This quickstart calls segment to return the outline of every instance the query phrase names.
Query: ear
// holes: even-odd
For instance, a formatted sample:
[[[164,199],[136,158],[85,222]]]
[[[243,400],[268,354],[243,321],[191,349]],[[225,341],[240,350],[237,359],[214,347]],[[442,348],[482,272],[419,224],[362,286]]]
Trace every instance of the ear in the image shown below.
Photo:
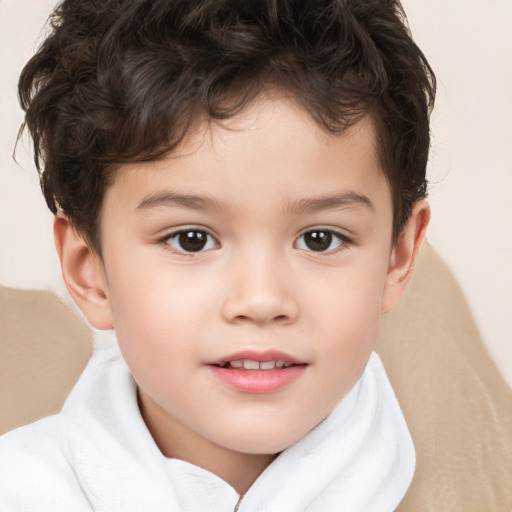
[[[56,216],[54,222],[54,236],[56,248],[60,259],[62,274],[67,288],[72,298],[92,326],[98,329],[104,330],[113,328],[113,324],[110,304],[108,296],[108,289],[107,282],[102,261],[98,254],[88,246],[84,240],[77,232],[67,217],[59,212]]]
[[[391,254],[389,268],[383,296],[382,313],[389,311],[396,305],[410,278],[416,257],[424,239],[426,231],[430,218],[430,208],[427,200],[420,200],[414,206],[411,215],[406,225],[400,234],[397,241],[394,245]]]

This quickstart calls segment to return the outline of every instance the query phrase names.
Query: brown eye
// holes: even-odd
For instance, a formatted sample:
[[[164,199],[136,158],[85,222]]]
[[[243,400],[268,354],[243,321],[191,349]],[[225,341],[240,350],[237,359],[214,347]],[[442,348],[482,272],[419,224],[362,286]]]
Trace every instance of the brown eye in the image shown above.
[[[342,235],[331,230],[323,229],[318,229],[314,230],[311,230],[305,233],[297,240],[296,245],[297,248],[317,252],[323,252],[332,251],[337,249],[344,244],[348,242],[348,239]]]
[[[308,248],[314,251],[323,251],[327,250],[330,246],[332,241],[332,235],[330,232],[320,231],[314,231],[304,234],[304,241]]]
[[[214,248],[218,246],[218,245],[211,235],[204,231],[191,229],[189,230],[180,231],[167,238],[166,243],[179,252],[192,253]]]

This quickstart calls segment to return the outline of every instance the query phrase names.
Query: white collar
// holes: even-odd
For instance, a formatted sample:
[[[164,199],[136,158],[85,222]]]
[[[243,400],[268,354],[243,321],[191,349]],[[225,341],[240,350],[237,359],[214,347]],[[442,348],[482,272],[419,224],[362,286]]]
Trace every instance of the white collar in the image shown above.
[[[414,448],[400,409],[378,356],[373,354],[363,375],[351,391],[326,420],[301,440],[283,452],[261,475],[241,500],[238,512],[255,511],[297,512],[305,510],[338,511],[342,503],[344,510],[365,512],[394,510],[407,490],[413,475],[415,462]],[[210,472],[176,459],[168,459],[167,469],[184,510],[206,510],[233,511],[240,497],[231,486]]]
[[[240,502],[238,512],[337,512],[341,509],[353,512],[386,512],[395,510],[405,493],[412,479],[415,463],[414,447],[398,403],[378,356],[373,353],[362,376],[343,400],[325,420],[307,435],[282,453],[259,477]],[[118,351],[107,350],[93,359],[62,411],[84,435],[70,437],[69,450],[75,464],[75,473],[95,510],[137,510],[199,512],[234,512],[239,497],[234,489],[215,475],[182,461],[167,459],[160,453],[141,417],[137,406],[136,385]]]

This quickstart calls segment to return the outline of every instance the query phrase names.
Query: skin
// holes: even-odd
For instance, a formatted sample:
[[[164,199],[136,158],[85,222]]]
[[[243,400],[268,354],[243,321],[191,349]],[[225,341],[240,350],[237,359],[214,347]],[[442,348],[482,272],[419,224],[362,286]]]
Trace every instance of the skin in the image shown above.
[[[430,217],[426,201],[419,202],[397,243],[392,245],[392,195],[377,158],[374,126],[368,118],[340,137],[327,134],[290,98],[278,94],[259,99],[241,115],[224,122],[204,124],[189,136],[178,151],[160,161],[122,166],[105,196],[101,218],[102,258],[90,250],[65,217],[58,214],[55,225],[56,242],[68,290],[92,325],[103,330],[114,328],[123,354],[138,385],[140,408],[145,421],[163,455],[183,459],[217,474],[243,494],[276,455],[305,435],[327,416],[358,380],[374,347],[380,316],[395,304],[406,283]],[[261,394],[238,392],[218,380],[206,364],[244,349],[284,351],[307,365],[299,378],[278,392]],[[211,234],[203,251],[185,253],[173,233],[185,228]],[[339,232],[327,250],[316,251],[307,246],[304,231]],[[210,202],[176,200],[177,194],[211,198]],[[315,201],[336,195],[336,201]]]

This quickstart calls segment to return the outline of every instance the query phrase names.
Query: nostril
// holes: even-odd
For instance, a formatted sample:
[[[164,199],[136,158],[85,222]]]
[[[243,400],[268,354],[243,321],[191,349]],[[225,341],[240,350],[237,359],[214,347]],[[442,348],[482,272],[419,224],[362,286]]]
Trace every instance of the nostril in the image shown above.
[[[285,323],[289,321],[289,317],[286,315],[279,315],[272,317],[268,320],[265,318],[260,318],[256,316],[253,317],[249,315],[237,315],[234,319],[237,321],[249,321],[259,323],[270,323],[274,322],[279,323]]]
[[[222,306],[222,315],[228,322],[266,324],[284,325],[291,322],[296,318],[297,312],[297,306],[293,300],[281,299],[269,294],[246,294],[226,299]]]

